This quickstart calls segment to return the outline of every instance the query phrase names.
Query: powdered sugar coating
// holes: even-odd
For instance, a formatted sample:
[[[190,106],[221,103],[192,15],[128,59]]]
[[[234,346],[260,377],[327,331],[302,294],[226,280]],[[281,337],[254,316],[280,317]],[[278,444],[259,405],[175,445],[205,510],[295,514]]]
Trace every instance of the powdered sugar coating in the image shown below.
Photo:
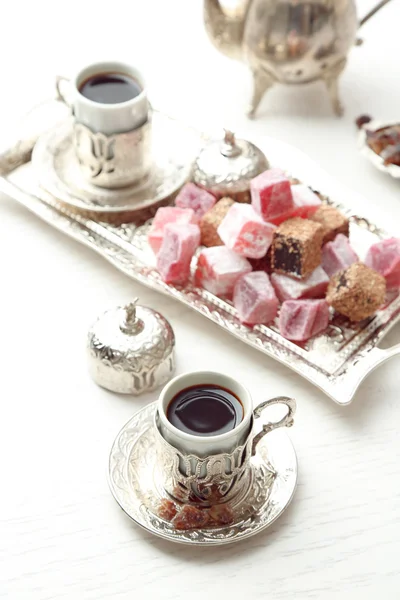
[[[272,273],[271,278],[271,282],[279,299],[282,301],[293,299],[293,300],[307,298],[320,298],[324,297],[329,283],[329,277],[321,266],[318,266],[307,279],[301,280],[295,279],[285,275],[277,273]]]
[[[250,272],[252,268],[249,262],[245,258],[238,255],[224,246],[217,246],[203,249],[199,255],[195,277],[195,284],[216,295],[222,297],[231,297],[235,284],[239,277]]]
[[[346,268],[359,260],[359,258],[351,246],[348,237],[342,234],[338,234],[334,240],[325,244],[322,249],[322,265],[327,274],[331,277],[339,271]]]
[[[167,207],[161,207],[157,210],[148,234],[148,242],[154,253],[157,254],[161,246],[163,239],[166,225],[175,223],[178,224],[183,224],[196,223],[197,221],[194,211],[189,208]]]
[[[170,224],[165,227],[163,241],[157,257],[157,268],[161,276],[166,283],[182,284],[188,281],[190,273],[190,266],[191,260],[200,242],[200,230],[198,226],[193,224],[184,225],[180,224]]]
[[[218,234],[227,247],[239,254],[248,258],[257,259],[262,258],[267,252],[272,242],[275,226],[264,221],[255,211],[251,205],[235,203],[231,207],[222,221],[218,228]]]
[[[303,218],[308,218],[315,213],[322,203],[319,197],[307,186],[303,184],[299,184],[295,185],[292,185],[291,189],[293,198],[294,205],[293,216],[297,216]]]
[[[256,212],[262,216],[267,221],[274,222],[274,219],[286,214],[289,215],[293,210],[294,206],[290,182],[282,170],[277,168],[267,170],[255,178],[250,182],[250,186],[252,205]]]
[[[209,192],[197,186],[194,183],[190,182],[183,186],[175,200],[175,206],[182,208],[191,208],[194,212],[198,220],[200,220],[202,216],[214,206],[216,202],[216,198]]]
[[[252,325],[257,324],[265,324],[270,322],[276,317],[279,303],[274,290],[266,273],[262,271],[258,271],[249,273],[240,277],[236,284],[234,289],[233,302],[241,322]]]
[[[300,342],[305,341],[311,337],[320,333],[327,328],[329,321],[329,307],[325,300],[288,300],[282,303],[279,320],[279,328],[281,335],[287,339]]]
[[[400,286],[400,238],[389,238],[372,245],[368,252],[364,263],[378,272],[385,277],[388,290],[398,289]]]

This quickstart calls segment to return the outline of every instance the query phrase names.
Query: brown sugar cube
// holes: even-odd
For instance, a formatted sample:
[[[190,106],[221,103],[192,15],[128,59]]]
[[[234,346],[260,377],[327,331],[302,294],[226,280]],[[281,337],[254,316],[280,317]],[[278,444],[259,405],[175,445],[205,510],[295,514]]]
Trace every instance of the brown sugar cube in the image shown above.
[[[208,514],[210,519],[213,524],[220,526],[226,525],[232,523],[234,520],[234,515],[233,511],[229,505],[225,504],[215,505],[211,506],[208,510]]]
[[[160,502],[157,511],[159,517],[165,520],[170,521],[175,517],[178,511],[176,505],[170,499],[163,498]]]
[[[299,218],[293,218],[284,222],[275,230],[272,245],[271,258],[272,270],[300,278],[305,278],[315,270],[321,263],[321,250],[323,234],[323,227],[317,223],[310,220]]]
[[[198,509],[196,507],[189,505],[184,505],[183,507],[176,515],[172,520],[172,524],[176,529],[180,530],[201,528],[207,525],[209,521],[209,517],[207,511]]]
[[[199,224],[201,233],[201,244],[207,247],[218,246],[224,245],[217,232],[219,226],[229,210],[229,208],[235,203],[230,197],[224,197],[215,204],[213,208],[206,213],[201,219]]]
[[[322,205],[310,218],[312,220],[321,224],[324,230],[323,244],[334,240],[337,234],[343,234],[347,236],[349,235],[349,221],[340,211],[333,207],[328,205]]]
[[[385,299],[386,287],[386,283],[384,277],[377,272],[360,262],[353,264],[346,269],[340,271],[333,276],[329,284],[326,299],[328,303],[339,313],[346,316],[352,321],[360,321],[374,314],[377,309],[381,306]]]

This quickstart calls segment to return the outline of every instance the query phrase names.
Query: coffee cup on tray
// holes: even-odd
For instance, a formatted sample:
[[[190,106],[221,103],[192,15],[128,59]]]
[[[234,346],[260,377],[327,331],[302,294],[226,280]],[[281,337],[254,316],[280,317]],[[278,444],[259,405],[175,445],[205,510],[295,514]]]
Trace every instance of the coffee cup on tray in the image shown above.
[[[265,435],[276,428],[292,426],[296,406],[295,400],[279,396],[261,403],[253,410],[250,393],[242,384],[232,377],[219,373],[205,371],[188,373],[174,378],[161,391],[155,416],[158,462],[165,489],[174,499],[199,505],[209,505],[229,501],[251,484],[251,458],[256,453],[257,445]],[[267,422],[257,431],[256,422],[263,411],[277,404],[284,405],[287,409],[285,415],[278,421]]]
[[[56,83],[58,97],[70,107],[74,118],[73,129],[73,138],[76,154],[86,179],[95,185],[106,188],[117,188],[140,183],[145,179],[151,168],[151,109],[143,76],[135,67],[119,62],[102,62],[92,64],[80,70],[72,80],[58,76]]]

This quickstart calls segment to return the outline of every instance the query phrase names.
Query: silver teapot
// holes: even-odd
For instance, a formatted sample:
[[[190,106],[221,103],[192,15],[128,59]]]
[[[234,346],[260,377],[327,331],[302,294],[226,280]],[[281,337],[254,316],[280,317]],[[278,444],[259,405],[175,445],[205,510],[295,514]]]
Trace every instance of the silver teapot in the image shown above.
[[[218,50],[230,57],[245,61],[249,65],[252,72],[254,84],[253,95],[248,114],[253,117],[263,96],[275,83],[300,84],[321,80],[325,82],[335,113],[340,116],[343,112],[338,90],[338,79],[346,64],[347,53],[356,41],[357,28],[362,25],[390,0],[383,0],[359,22],[356,13],[355,0],[204,0],[204,19],[207,33]]]

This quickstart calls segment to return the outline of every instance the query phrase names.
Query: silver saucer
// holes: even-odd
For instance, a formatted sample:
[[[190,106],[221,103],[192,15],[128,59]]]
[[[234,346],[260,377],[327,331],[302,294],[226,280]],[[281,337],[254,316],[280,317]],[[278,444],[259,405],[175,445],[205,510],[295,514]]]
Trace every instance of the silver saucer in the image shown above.
[[[85,179],[75,153],[72,141],[72,119],[68,119],[65,123],[52,129],[40,137],[33,151],[32,163],[37,173],[41,187],[69,207],[80,213],[87,214],[98,219],[115,222],[122,214],[123,222],[127,222],[127,215],[134,219],[138,213],[146,212],[148,218],[148,208],[156,209],[159,205],[170,203],[178,191],[190,177],[193,162],[200,146],[199,135],[189,128],[158,112],[153,112],[152,144],[153,167],[149,175],[141,183],[117,189],[106,189],[93,185]]]
[[[259,443],[257,453],[253,460],[251,487],[231,504],[235,517],[234,524],[220,527],[181,531],[174,529],[171,524],[157,516],[157,507],[161,499],[168,496],[161,486],[161,480],[155,458],[155,438],[153,427],[156,402],[135,413],[118,434],[111,449],[109,461],[109,482],[112,493],[120,506],[131,519],[148,531],[162,538],[180,543],[204,546],[219,545],[235,542],[257,534],[273,523],[289,505],[295,490],[297,478],[297,460],[295,451],[290,439],[283,430],[277,430],[269,434]]]
[[[372,131],[400,124],[397,122],[383,122],[372,120],[360,129],[358,143],[361,154],[367,158],[377,169],[384,172],[397,179],[400,179],[400,166],[394,164],[386,165],[383,158],[378,154],[368,145],[367,138],[367,130]]]

